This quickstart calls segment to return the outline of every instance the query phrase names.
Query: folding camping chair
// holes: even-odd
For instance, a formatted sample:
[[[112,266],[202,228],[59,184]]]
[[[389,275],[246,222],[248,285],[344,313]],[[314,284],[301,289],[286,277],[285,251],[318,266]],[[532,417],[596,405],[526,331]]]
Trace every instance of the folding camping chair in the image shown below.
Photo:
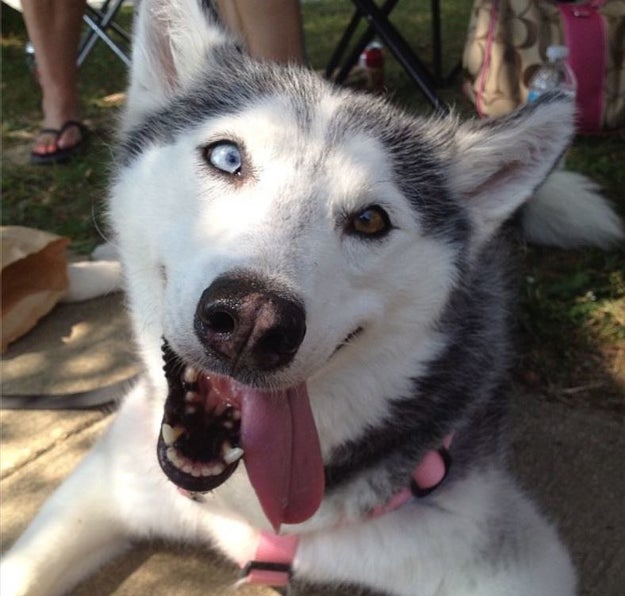
[[[127,0],[105,0],[101,2],[87,2],[83,19],[87,26],[87,30],[80,43],[77,62],[80,67],[98,40],[102,40],[126,65],[130,67],[130,50],[131,38],[129,33],[125,30],[114,20],[122,5]]]
[[[130,33],[125,30],[114,20],[123,4],[130,0],[88,0],[85,9],[83,20],[86,25],[87,29],[80,42],[77,60],[78,66],[82,65],[98,40],[102,40],[126,65],[130,67],[130,54],[131,38]],[[31,44],[27,44],[26,52],[29,65],[33,68],[36,58]],[[21,2],[17,0],[1,0],[6,4],[16,10],[21,11]]]
[[[388,17],[397,4],[399,0],[387,0],[380,7],[371,0],[352,0],[356,10],[328,63],[325,73],[326,78],[332,78],[339,83],[343,83],[351,70],[357,62],[360,55],[376,34],[395,57],[426,98],[439,113],[446,114],[450,110],[436,93],[435,86],[445,84],[456,75],[460,65],[457,65],[448,77],[443,77],[442,70],[441,29],[439,0],[431,0],[433,59],[433,74],[415,53],[391,22]],[[362,18],[368,22],[369,26],[356,43],[348,56],[344,58],[351,40]],[[332,76],[339,68],[337,76]],[[338,68],[342,60],[342,66]]]

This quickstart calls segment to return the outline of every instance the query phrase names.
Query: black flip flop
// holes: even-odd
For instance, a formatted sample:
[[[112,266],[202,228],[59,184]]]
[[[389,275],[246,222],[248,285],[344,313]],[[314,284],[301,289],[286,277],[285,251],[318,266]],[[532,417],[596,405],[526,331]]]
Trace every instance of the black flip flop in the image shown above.
[[[57,140],[71,127],[77,127],[81,135],[81,140],[77,143],[70,147],[56,150],[50,153],[41,154],[35,152],[31,152],[30,163],[34,165],[47,165],[65,163],[78,154],[82,152],[86,143],[88,132],[88,128],[80,122],[72,120],[68,120],[60,129],[43,128],[39,134],[49,134],[54,135]]]

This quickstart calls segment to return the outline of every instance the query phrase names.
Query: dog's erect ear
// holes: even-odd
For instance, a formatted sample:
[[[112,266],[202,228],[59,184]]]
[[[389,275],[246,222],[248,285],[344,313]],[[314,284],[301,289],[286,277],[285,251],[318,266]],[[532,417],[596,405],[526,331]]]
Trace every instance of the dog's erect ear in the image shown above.
[[[545,96],[540,100],[502,118],[461,124],[456,131],[456,155],[452,172],[452,185],[471,214],[476,234],[475,240],[478,245],[492,236],[503,223],[530,197],[551,171],[569,144],[574,131],[574,106],[572,101],[562,94],[557,93]]]
[[[209,54],[212,47],[235,42],[217,22],[208,3],[202,0],[141,0],[134,26],[132,60],[127,105],[127,118],[131,120],[142,113],[156,108],[189,82],[198,70],[210,64]]]

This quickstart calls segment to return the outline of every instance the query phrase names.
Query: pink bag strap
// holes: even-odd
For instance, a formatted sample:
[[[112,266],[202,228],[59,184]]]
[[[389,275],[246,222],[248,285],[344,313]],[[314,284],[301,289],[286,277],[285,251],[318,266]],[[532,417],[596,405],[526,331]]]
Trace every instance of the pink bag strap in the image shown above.
[[[558,5],[562,19],[565,42],[568,48],[568,62],[577,79],[577,91],[576,100],[578,115],[578,130],[586,134],[599,132],[601,128],[605,94],[604,85],[606,62],[606,33],[604,19],[598,11],[603,2],[596,1],[580,5],[560,3]]]
[[[492,49],[495,39],[499,14],[499,0],[492,0],[490,16],[484,53],[484,63],[480,75],[476,91],[476,98],[475,103],[478,114],[483,117],[486,115],[484,108],[484,94],[487,80],[490,72]]]

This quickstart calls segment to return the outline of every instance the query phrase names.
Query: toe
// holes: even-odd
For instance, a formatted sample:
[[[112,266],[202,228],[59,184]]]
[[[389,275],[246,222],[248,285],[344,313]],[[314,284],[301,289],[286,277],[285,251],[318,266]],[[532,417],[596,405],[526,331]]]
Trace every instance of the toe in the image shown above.
[[[51,132],[44,131],[39,134],[37,138],[33,147],[32,152],[39,155],[44,155],[53,152],[57,149],[57,137],[55,133]]]
[[[79,144],[83,139],[82,130],[78,124],[72,124],[72,125],[64,127],[60,136],[57,143],[58,147],[62,149],[68,149],[73,147]]]

